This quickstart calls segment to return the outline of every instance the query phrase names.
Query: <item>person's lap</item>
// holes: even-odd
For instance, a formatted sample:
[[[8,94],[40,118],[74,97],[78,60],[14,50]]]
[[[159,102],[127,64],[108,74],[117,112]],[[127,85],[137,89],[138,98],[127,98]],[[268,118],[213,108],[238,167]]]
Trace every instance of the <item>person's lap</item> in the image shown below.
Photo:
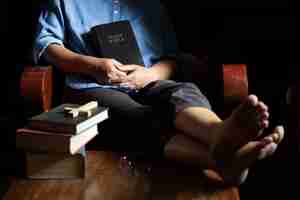
[[[195,85],[190,83],[180,83],[170,80],[165,81],[160,81],[151,83],[137,93],[133,94],[129,94],[115,89],[99,88],[94,88],[83,90],[70,90],[73,92],[68,92],[68,97],[64,100],[74,103],[83,103],[94,100],[97,100],[100,106],[108,107],[110,118],[99,125],[99,136],[92,142],[92,146],[103,148],[111,147],[117,150],[124,151],[141,151],[162,153],[164,144],[172,137],[171,130],[172,132],[175,114],[186,107],[193,106],[202,106],[210,109],[210,105],[207,99]]]

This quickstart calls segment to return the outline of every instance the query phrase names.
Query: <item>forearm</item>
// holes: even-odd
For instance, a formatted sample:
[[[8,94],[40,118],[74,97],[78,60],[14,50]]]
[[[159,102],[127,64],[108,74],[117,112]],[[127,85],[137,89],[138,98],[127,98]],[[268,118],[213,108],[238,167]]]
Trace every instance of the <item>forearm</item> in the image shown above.
[[[149,70],[153,75],[157,77],[158,80],[164,80],[171,79],[171,77],[175,74],[176,66],[176,62],[171,60],[163,60],[152,66]]]
[[[94,66],[90,64],[89,65],[89,60],[93,59],[93,57],[82,55],[74,52],[60,45],[52,44],[47,47],[47,48],[44,54],[45,59],[50,63],[56,66],[61,70],[66,73],[79,73],[87,75],[91,75],[94,71]]]

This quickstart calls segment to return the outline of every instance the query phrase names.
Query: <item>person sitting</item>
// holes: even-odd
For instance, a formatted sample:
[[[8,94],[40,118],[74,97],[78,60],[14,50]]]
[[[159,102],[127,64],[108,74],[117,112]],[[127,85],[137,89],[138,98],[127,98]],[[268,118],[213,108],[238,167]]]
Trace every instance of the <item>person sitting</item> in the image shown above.
[[[233,184],[240,184],[245,181],[250,167],[257,161],[273,154],[284,136],[283,126],[276,126],[273,132],[262,138],[260,137],[264,130],[269,124],[269,116],[268,107],[253,94],[248,96],[244,102],[237,107],[227,119],[223,120],[213,111],[208,99],[194,83],[171,80],[190,68],[179,62],[179,52],[175,33],[165,10],[158,0],[56,0],[51,0],[42,10],[38,22],[33,54],[36,63],[44,61],[58,67],[66,76],[66,85],[72,92],[68,99],[78,101],[83,98],[87,101],[92,100],[97,100],[101,106],[108,107],[113,130],[109,132],[110,136],[121,143],[142,151],[146,146],[153,149],[162,148],[163,155],[168,159],[198,166],[204,168],[216,170],[223,178],[226,183]],[[84,36],[96,25],[114,22],[122,20],[129,20],[135,34],[145,65],[126,64],[112,58],[95,57],[91,46]],[[168,134],[162,135],[163,130],[170,130]],[[125,131],[113,131],[115,127]]]

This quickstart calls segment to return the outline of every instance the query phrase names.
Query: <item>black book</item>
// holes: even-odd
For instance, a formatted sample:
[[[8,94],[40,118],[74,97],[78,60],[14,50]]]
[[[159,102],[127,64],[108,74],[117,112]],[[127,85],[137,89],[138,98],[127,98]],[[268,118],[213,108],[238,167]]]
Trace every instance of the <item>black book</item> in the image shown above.
[[[38,115],[34,116],[28,120],[28,128],[33,129],[45,131],[51,131],[57,133],[63,133],[78,134],[95,125],[107,119],[108,117],[108,108],[104,107],[97,107],[90,117],[79,116],[75,118],[67,117],[65,116],[64,109],[66,107],[70,107],[77,108],[81,105],[73,104],[63,104],[56,107],[47,112],[44,112]]]
[[[144,66],[143,58],[142,58],[134,32],[129,21],[126,20],[116,22],[94,26],[91,30],[90,35],[93,47],[97,57],[111,58],[115,59],[123,64],[135,64]]]

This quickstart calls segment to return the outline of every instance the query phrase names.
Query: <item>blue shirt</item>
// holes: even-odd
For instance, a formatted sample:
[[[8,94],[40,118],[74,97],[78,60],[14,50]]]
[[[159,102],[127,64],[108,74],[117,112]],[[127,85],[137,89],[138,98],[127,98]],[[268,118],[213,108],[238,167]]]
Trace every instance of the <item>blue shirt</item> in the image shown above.
[[[146,67],[150,67],[158,61],[160,57],[175,55],[177,50],[176,36],[164,10],[159,0],[51,0],[42,10],[38,21],[37,32],[35,39],[33,54],[35,62],[38,63],[46,48],[51,44],[56,44],[63,45],[67,48],[77,53],[85,55],[92,55],[92,50],[90,46],[84,39],[85,34],[88,33],[93,26],[123,20],[129,20],[132,26],[134,32]],[[79,75],[71,74],[66,75],[66,82],[70,87],[79,89],[83,88],[100,87],[115,87],[117,86],[100,85],[88,79],[85,79]]]

